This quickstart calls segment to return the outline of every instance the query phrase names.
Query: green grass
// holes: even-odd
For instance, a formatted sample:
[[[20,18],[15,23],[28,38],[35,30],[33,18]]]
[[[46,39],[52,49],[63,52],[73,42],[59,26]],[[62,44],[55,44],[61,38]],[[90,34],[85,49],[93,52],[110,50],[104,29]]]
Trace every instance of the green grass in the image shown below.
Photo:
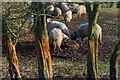
[[[71,78],[75,76],[76,74],[82,76],[83,73],[86,73],[86,64],[81,64],[80,62],[74,61],[69,61],[58,59],[54,59],[53,68],[54,76],[58,75],[67,77],[67,76]]]
[[[110,70],[110,66],[109,61],[99,61],[98,64],[98,76],[101,77],[109,78]]]
[[[78,76],[85,77],[83,75],[84,73],[86,77],[87,71],[87,64],[86,63],[82,63],[75,61],[70,61],[58,59],[54,59],[53,63],[54,61],[53,68],[54,76],[58,75],[61,76],[66,76],[70,77],[70,78],[75,76],[76,75],[80,75]],[[109,62],[110,64],[109,60],[105,60],[107,61],[98,61],[98,77],[101,78],[109,78],[110,70],[110,66]],[[120,64],[119,66],[119,75],[120,73]]]
[[[101,7],[100,12],[113,13],[118,13],[118,8],[102,8]]]

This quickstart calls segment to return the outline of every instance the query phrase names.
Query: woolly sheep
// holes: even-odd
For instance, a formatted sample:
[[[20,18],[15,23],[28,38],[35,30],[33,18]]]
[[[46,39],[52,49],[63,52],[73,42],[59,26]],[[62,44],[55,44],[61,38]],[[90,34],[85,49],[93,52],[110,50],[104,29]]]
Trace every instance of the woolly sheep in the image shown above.
[[[62,12],[60,8],[58,7],[54,7],[54,16],[58,16],[62,15]]]
[[[81,5],[79,6],[73,10],[73,13],[76,13],[78,16],[79,17],[83,16],[81,15],[86,15],[86,7],[83,5]]]
[[[65,11],[64,18],[65,23],[68,22],[70,22],[72,18],[72,11],[70,10],[66,12]]]
[[[73,10],[79,6],[78,4],[72,3],[69,5],[69,8]]]
[[[87,33],[88,23],[84,24],[81,24],[79,27],[75,28],[74,32],[71,36],[71,39],[74,40],[75,40],[75,39],[80,37],[82,40],[82,44],[81,45],[84,43],[83,40],[86,36],[87,38]],[[95,27],[96,25],[97,33],[97,37],[101,45],[102,33],[102,27],[101,29],[100,25],[96,24]]]
[[[62,49],[60,48],[63,41],[65,41],[69,39],[69,37],[63,33],[61,29],[57,28],[53,28],[55,29],[52,29],[49,35],[49,39],[51,48],[51,50],[53,46],[53,50],[56,51],[57,50],[58,51]]]
[[[57,28],[61,29],[63,33],[70,37],[70,33],[69,30],[65,24],[61,22],[57,21],[51,21],[47,23],[47,27],[48,33],[48,35],[53,28]]]
[[[69,10],[70,10],[70,9],[67,4],[68,3],[61,3],[60,6],[61,9],[63,13],[64,13]]]

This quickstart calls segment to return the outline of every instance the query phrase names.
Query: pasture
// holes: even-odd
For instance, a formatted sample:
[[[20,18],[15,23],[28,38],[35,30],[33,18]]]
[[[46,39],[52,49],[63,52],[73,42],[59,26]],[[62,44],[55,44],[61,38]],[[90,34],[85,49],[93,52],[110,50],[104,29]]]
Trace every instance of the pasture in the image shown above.
[[[119,38],[118,33],[119,31],[117,30],[120,30],[118,25],[120,17],[120,15],[118,18],[118,13],[119,13],[117,8],[101,8],[99,15],[99,17],[97,23],[101,26],[103,31],[102,43],[101,47],[99,44],[98,61],[98,74],[99,78],[103,79],[104,78],[109,78],[110,71],[109,66],[110,68],[110,57],[113,51],[115,46],[118,42]],[[54,79],[69,78],[83,78],[87,76],[87,48],[88,50],[87,42],[85,45],[78,47],[68,47],[63,45],[62,47],[62,51],[55,53],[51,52],[51,54],[53,62],[53,75]],[[26,35],[21,38],[16,47],[17,54],[19,61],[21,77],[24,78],[38,78],[37,58],[35,50],[35,43],[34,36],[32,33]],[[76,26],[78,26],[83,23],[87,23],[87,16],[85,17],[77,18],[77,15],[73,15],[71,22],[68,22],[67,25],[70,30],[73,31]],[[0,61],[2,61],[2,68],[0,73],[3,79],[4,78],[9,78],[10,75],[9,74],[7,70],[8,66],[8,63],[4,55],[3,54],[1,58],[0,56]],[[52,20],[56,20],[64,22],[63,17],[60,17]],[[82,40],[77,40],[74,42],[80,44],[80,41]],[[120,76],[120,65],[119,66],[119,78]],[[119,59],[119,64],[120,64],[120,60]]]

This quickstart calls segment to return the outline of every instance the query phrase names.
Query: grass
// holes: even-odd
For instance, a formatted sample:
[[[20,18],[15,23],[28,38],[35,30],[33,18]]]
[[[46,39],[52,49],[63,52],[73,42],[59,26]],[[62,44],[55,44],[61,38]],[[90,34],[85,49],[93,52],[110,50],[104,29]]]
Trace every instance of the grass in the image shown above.
[[[99,61],[98,64],[98,76],[101,77],[109,78],[110,68],[110,66],[109,61]]]
[[[53,68],[54,76],[58,75],[61,76],[66,76],[64,77],[69,76],[71,78],[75,76],[76,74],[82,76],[83,73],[86,73],[86,63],[84,64],[79,63],[81,62],[73,61],[69,61],[61,59],[55,59],[53,60],[54,64],[53,62]]]
[[[118,13],[118,8],[102,8],[101,7],[100,12],[112,13],[116,14],[114,13]]]
[[[58,75],[61,76],[66,76],[71,77],[69,78],[76,76],[74,75],[78,75],[82,77],[85,77],[87,73],[87,64],[86,63],[82,63],[75,61],[70,61],[59,59],[54,59],[53,62],[54,62],[53,67],[54,76]],[[109,78],[110,70],[110,65],[109,60],[105,60],[107,61],[99,61],[98,64],[98,77],[101,78]],[[120,64],[119,66],[119,75],[120,73]]]

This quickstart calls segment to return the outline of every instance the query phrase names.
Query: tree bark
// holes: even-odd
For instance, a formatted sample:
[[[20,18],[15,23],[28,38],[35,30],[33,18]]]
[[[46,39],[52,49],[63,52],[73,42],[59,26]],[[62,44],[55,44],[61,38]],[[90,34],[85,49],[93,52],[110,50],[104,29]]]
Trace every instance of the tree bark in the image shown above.
[[[38,68],[39,78],[46,79],[52,79],[52,61],[50,53],[49,44],[48,35],[46,25],[46,15],[38,15],[41,14],[45,14],[43,7],[43,4],[40,3],[41,9],[41,13],[39,9],[37,10],[37,14],[39,14],[35,17],[37,18],[35,22],[34,31],[36,43],[37,58],[38,60]]]
[[[2,30],[3,34],[2,39],[3,37],[2,42],[3,43],[2,46],[3,52],[1,53],[5,54],[6,57],[9,63],[9,72],[11,76],[11,78],[15,78],[20,79],[21,78],[19,68],[19,63],[16,53],[16,44],[13,44],[12,40],[11,42],[11,39],[7,33],[7,31],[5,27],[5,21],[3,21]],[[14,77],[14,75],[15,75],[15,76]]]
[[[3,39],[4,40],[3,43],[4,47],[3,48],[3,54],[5,54],[7,59],[9,63],[9,72],[11,76],[11,78],[16,78],[20,79],[21,78],[19,68],[19,63],[16,53],[16,48],[14,44],[13,45],[12,41],[7,40]],[[15,76],[14,77],[14,75],[15,75]]]
[[[118,80],[118,55],[120,58],[120,40],[119,42],[115,48],[115,49],[111,56],[110,61],[110,80]]]
[[[88,25],[89,23],[88,28],[88,42],[89,46],[88,49],[89,49],[87,61],[87,79],[90,80],[97,80],[98,78],[97,68],[99,67],[97,67],[98,61],[98,39],[96,33],[97,33],[96,30],[95,25],[97,21],[98,15],[98,11],[100,7],[100,4],[96,3],[92,4],[94,3],[86,3],[86,8],[88,16]]]

